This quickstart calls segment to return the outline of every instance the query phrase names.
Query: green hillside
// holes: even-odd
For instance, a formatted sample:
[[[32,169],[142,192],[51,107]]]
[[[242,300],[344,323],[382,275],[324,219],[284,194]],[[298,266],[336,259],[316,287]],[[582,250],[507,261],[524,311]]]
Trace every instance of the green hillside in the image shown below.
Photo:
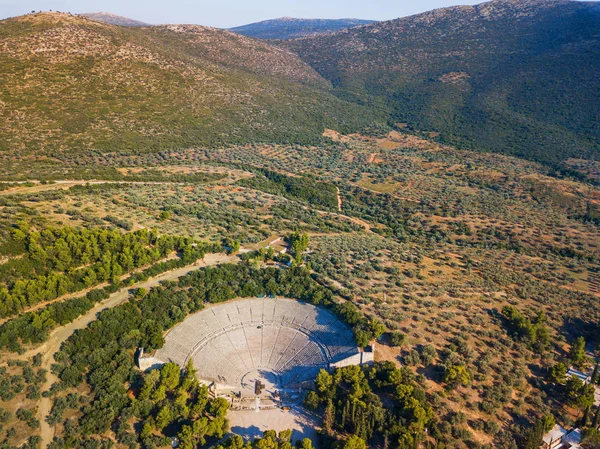
[[[600,123],[599,116],[600,92],[597,81],[600,77],[600,7],[597,2],[581,2],[546,0],[495,0],[481,5],[441,9],[415,16],[343,31],[330,35],[316,36],[280,43],[295,51],[318,72],[334,84],[341,98],[364,102],[366,97],[373,103],[386,105],[394,122],[406,123],[415,130],[441,133],[442,141],[462,146],[516,155],[552,164],[570,158],[600,158]]]
[[[373,115],[332,95],[330,84],[290,52],[226,31],[196,26],[178,26],[127,28],[94,22],[83,17],[54,13],[45,13],[25,16],[0,22],[0,120],[5,125],[0,128],[0,151],[23,151],[91,149],[148,151],[168,148],[254,141],[275,142],[312,142],[319,140],[324,128],[357,129],[374,121]]]

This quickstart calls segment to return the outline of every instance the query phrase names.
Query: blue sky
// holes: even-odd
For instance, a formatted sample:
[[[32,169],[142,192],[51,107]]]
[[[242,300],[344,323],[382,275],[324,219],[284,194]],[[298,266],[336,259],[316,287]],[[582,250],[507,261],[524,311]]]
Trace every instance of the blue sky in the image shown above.
[[[189,23],[220,27],[230,27],[267,19],[285,16],[313,18],[361,18],[379,20],[386,20],[413,14],[436,8],[460,4],[473,4],[480,3],[485,0],[0,0],[0,18],[22,15],[33,10],[50,10],[77,13],[104,11],[126,16],[153,24],[166,23]]]

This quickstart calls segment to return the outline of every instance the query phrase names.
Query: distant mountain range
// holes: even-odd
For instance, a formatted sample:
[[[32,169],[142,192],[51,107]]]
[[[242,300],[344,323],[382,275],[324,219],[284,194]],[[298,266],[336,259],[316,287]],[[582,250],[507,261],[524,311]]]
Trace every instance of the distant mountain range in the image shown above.
[[[444,8],[413,16],[327,34],[280,42],[283,47],[295,52],[321,75],[332,83],[340,97],[361,104],[379,105],[388,109],[391,121],[405,124],[414,129],[439,134],[439,139],[456,145],[516,155],[544,162],[557,163],[568,158],[600,158],[600,3],[559,0],[495,0],[479,5]]]
[[[304,19],[285,17],[284,18],[272,19],[232,28],[229,29],[231,31],[251,37],[263,39],[289,39],[336,31],[372,23],[374,21],[358,19]]]
[[[125,17],[105,12],[97,12],[95,13],[84,13],[80,15],[96,21],[112,25],[135,27],[148,26],[148,24],[146,23]]]

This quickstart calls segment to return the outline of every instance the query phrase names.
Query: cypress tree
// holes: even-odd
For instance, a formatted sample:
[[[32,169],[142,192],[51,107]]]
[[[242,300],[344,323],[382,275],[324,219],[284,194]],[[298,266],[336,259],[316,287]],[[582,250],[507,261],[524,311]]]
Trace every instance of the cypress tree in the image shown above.
[[[327,405],[325,409],[323,421],[324,427],[327,433],[329,434],[332,432],[335,421],[335,408],[331,400],[329,400]]]
[[[595,415],[594,418],[592,422],[592,427],[597,429],[600,424],[600,404],[596,409]]]
[[[583,415],[581,421],[581,427],[585,427],[587,424],[588,419],[591,406],[587,406],[589,407],[586,407]]]
[[[592,385],[596,385],[597,384],[599,379],[598,380],[600,360],[599,358],[595,365],[591,378],[591,383]]]

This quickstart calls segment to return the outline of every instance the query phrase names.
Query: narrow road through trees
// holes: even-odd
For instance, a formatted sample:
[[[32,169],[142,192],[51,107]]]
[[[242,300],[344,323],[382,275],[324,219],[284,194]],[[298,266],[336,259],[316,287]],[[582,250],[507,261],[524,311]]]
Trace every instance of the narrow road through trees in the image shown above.
[[[115,307],[127,301],[130,296],[129,290],[133,288],[143,288],[147,289],[157,286],[163,281],[169,281],[177,279],[191,272],[203,267],[229,263],[237,263],[237,256],[218,253],[206,255],[205,259],[190,265],[167,272],[142,282],[124,288],[116,292],[105,300],[97,304],[89,311],[72,322],[56,329],[51,334],[47,342],[22,354],[19,358],[28,359],[39,353],[42,353],[42,367],[48,370],[47,380],[42,387],[42,391],[46,391],[58,380],[51,370],[51,366],[55,363],[54,354],[59,351],[61,346],[75,331],[83,329],[96,319],[99,313],[104,310]],[[52,398],[43,396],[39,402],[37,415],[40,422],[41,447],[45,448],[52,442],[54,435],[54,428],[46,422],[46,418],[49,414],[52,406]]]

